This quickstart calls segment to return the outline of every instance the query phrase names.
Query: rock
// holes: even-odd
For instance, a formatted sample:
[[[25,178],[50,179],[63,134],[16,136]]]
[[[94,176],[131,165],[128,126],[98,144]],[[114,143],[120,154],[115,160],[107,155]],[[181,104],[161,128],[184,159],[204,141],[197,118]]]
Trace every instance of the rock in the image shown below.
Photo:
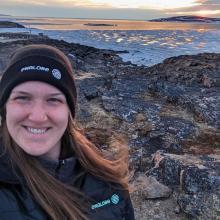
[[[183,191],[189,194],[194,194],[199,192],[210,191],[214,192],[215,191],[220,187],[220,163],[218,162],[212,162],[217,164],[215,169],[211,169],[202,165],[197,167],[188,167],[182,170],[180,175],[181,181],[181,186]]]
[[[87,23],[83,25],[92,26],[117,26],[117,24],[108,24],[102,23],[104,24],[100,23]]]
[[[204,122],[219,129],[220,127],[220,110],[219,112],[220,106],[220,91],[219,87],[213,88],[209,88],[209,89],[201,87],[188,87],[181,85],[175,85],[175,83],[163,82],[158,82],[151,85],[151,92],[160,96],[165,97],[167,101],[175,105],[179,105],[186,109],[193,114],[197,121]]]
[[[191,154],[198,155],[203,155],[205,159],[205,157],[206,155],[218,153],[216,154],[219,155],[219,150],[218,150],[220,146],[220,133],[218,129],[213,128],[209,127],[210,128],[206,127],[208,128],[203,128],[202,131],[201,130],[195,138],[195,136],[186,140],[182,141],[182,145],[185,152],[187,148],[187,152]]]
[[[162,181],[165,185],[168,185],[172,187],[173,188],[178,188],[180,185],[180,174],[183,166],[179,160],[177,159],[179,155],[173,155],[160,152],[162,151],[158,151],[153,155],[153,159],[152,159],[154,166],[152,169],[147,172],[147,176],[155,176],[157,179],[158,180]]]
[[[204,86],[204,79],[209,78],[212,85],[214,87],[213,80],[219,77],[219,71],[220,67],[219,60],[220,59],[218,54],[204,53],[203,54],[193,55],[184,55],[176,57],[165,59],[163,63],[154,66],[149,68],[150,72],[151,72],[159,79],[163,79],[169,82],[174,82],[186,85],[199,85]]]
[[[176,201],[176,197],[175,193],[171,194],[169,198],[157,199],[148,199],[143,201],[145,202],[139,202],[143,200],[139,199],[141,198],[140,194],[138,194],[134,192],[135,193],[131,193],[131,197],[133,202],[135,213],[135,219],[138,220],[170,220],[168,219],[177,220],[187,220],[189,219],[187,215],[182,212],[181,211],[178,207],[180,207],[179,206]],[[177,214],[176,212],[177,208],[179,211]]]
[[[153,160],[154,164],[153,168],[147,172],[147,176],[155,176],[159,180],[173,188],[174,186],[181,191],[180,192],[177,201],[180,206],[181,210],[193,218],[198,219],[219,219],[220,215],[220,156],[211,155],[204,157],[200,157],[185,155],[175,155],[163,153],[158,151],[154,156]]]
[[[152,175],[155,176],[154,174],[155,172],[157,178],[167,185],[180,187],[185,193],[195,193],[205,191],[210,191],[214,192],[220,185],[220,156],[215,156],[209,155],[210,159],[215,166],[210,166],[206,159],[202,157],[185,155],[179,155],[164,153],[158,150],[153,156],[153,161],[154,167],[148,172],[148,176]]]
[[[196,219],[201,220],[208,219],[219,220],[220,218],[220,189],[214,193],[201,192],[197,194],[180,194],[177,201],[180,206],[180,207],[190,218],[191,219]]]
[[[171,143],[169,147],[169,152],[175,154],[183,154],[183,149],[181,145],[176,143]]]
[[[170,196],[172,192],[172,190],[168,187],[160,183],[153,177],[147,177],[144,175],[139,175],[136,179],[134,187],[135,190],[139,191],[140,195],[144,198],[142,199],[151,199],[162,198],[166,198]]]
[[[106,81],[105,78],[94,76],[95,77],[91,77],[85,78],[87,77],[83,76],[83,79],[80,83],[80,92],[82,92],[87,100],[89,101],[102,95],[102,91],[105,86]],[[78,79],[79,81],[79,78]]]
[[[180,105],[192,112],[198,120],[205,122],[219,129],[220,127],[219,121],[220,117],[220,101],[219,97],[220,93],[219,85],[220,71],[220,56],[217,54],[213,54],[203,53],[205,54],[191,55],[185,55],[166,59],[163,63],[154,66],[149,68],[150,73],[154,76],[153,82],[151,86],[151,91],[159,95],[167,98],[167,100],[177,105]]]
[[[104,92],[102,97],[103,105],[105,109],[113,114],[117,117],[128,122],[134,122],[134,121],[139,113],[143,112],[145,113],[141,116],[146,118],[146,120],[151,121],[155,117],[157,117],[156,114],[159,110],[160,106],[151,102],[145,101],[140,97],[138,97],[141,93],[147,90],[148,81],[142,77],[132,77],[129,79],[126,77],[115,78],[112,82],[111,89]]]
[[[186,120],[181,118],[177,118],[173,117],[163,116],[162,118],[161,116],[161,121],[159,125],[157,126],[164,130],[165,133],[168,133],[175,136],[176,138],[177,139],[182,140],[180,139],[185,139],[189,137],[193,134],[195,133],[195,127],[192,122]]]

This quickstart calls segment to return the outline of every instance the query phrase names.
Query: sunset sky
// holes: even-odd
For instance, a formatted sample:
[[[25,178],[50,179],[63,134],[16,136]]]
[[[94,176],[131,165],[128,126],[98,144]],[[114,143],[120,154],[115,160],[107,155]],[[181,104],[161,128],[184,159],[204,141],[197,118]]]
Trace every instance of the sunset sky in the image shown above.
[[[220,0],[0,0],[0,14],[7,14],[17,16],[26,16],[49,17],[58,17],[81,18],[91,18],[114,19],[139,19],[144,20],[156,18],[165,17],[184,15],[197,15],[211,17],[220,17]]]

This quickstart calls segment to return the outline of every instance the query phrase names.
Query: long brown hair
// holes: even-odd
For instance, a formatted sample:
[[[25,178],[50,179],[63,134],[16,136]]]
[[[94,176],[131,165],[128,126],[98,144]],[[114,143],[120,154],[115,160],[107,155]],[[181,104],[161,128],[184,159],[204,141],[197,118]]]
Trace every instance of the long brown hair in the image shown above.
[[[86,213],[88,210],[81,204],[85,202],[85,195],[76,188],[68,186],[57,180],[44,169],[36,158],[26,153],[14,142],[9,134],[6,124],[5,115],[5,107],[1,113],[2,117],[1,132],[5,149],[9,154],[13,163],[16,165],[26,181],[28,187],[35,199],[46,213],[54,220],[68,219],[73,220],[87,220]],[[128,189],[128,150],[125,144],[119,140],[117,147],[117,153],[112,157],[107,156],[89,140],[86,137],[81,130],[76,127],[74,120],[70,118],[69,121],[68,126],[62,138],[62,148],[67,148],[72,150],[83,168],[88,172],[100,178],[105,181],[116,183],[123,189]]]

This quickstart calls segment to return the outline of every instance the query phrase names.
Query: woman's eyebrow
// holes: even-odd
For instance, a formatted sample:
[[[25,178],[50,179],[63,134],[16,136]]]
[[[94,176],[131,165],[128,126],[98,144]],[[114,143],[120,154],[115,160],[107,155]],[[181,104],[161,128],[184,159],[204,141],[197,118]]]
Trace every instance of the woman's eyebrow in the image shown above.
[[[46,95],[51,96],[59,96],[59,95],[63,96],[65,95],[60,92],[55,92],[57,93],[49,93]],[[29,92],[21,91],[12,91],[11,93],[25,94],[31,94]]]
[[[10,93],[14,93],[25,94],[30,94],[28,92],[22,91],[13,91]]]
[[[60,96],[58,95],[64,96],[64,94],[62,93],[50,93],[47,95],[52,96]]]

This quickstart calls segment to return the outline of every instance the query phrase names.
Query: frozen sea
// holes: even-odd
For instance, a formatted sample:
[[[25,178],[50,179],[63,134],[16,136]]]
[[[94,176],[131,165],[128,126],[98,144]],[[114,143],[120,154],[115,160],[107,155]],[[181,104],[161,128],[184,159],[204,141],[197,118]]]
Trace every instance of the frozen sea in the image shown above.
[[[118,53],[125,61],[131,61],[133,64],[149,66],[162,62],[166,58],[174,56],[189,54],[194,54],[206,52],[211,52],[220,53],[220,23],[182,23],[160,22],[137,21],[115,20],[97,20],[75,19],[42,18],[23,18],[13,18],[13,21],[23,24],[26,28],[24,29],[0,29],[0,32],[30,32],[35,34],[42,33],[52,38],[95,47],[105,49],[111,49],[117,51],[128,51],[128,53]],[[105,26],[95,26],[98,24],[108,24]]]

